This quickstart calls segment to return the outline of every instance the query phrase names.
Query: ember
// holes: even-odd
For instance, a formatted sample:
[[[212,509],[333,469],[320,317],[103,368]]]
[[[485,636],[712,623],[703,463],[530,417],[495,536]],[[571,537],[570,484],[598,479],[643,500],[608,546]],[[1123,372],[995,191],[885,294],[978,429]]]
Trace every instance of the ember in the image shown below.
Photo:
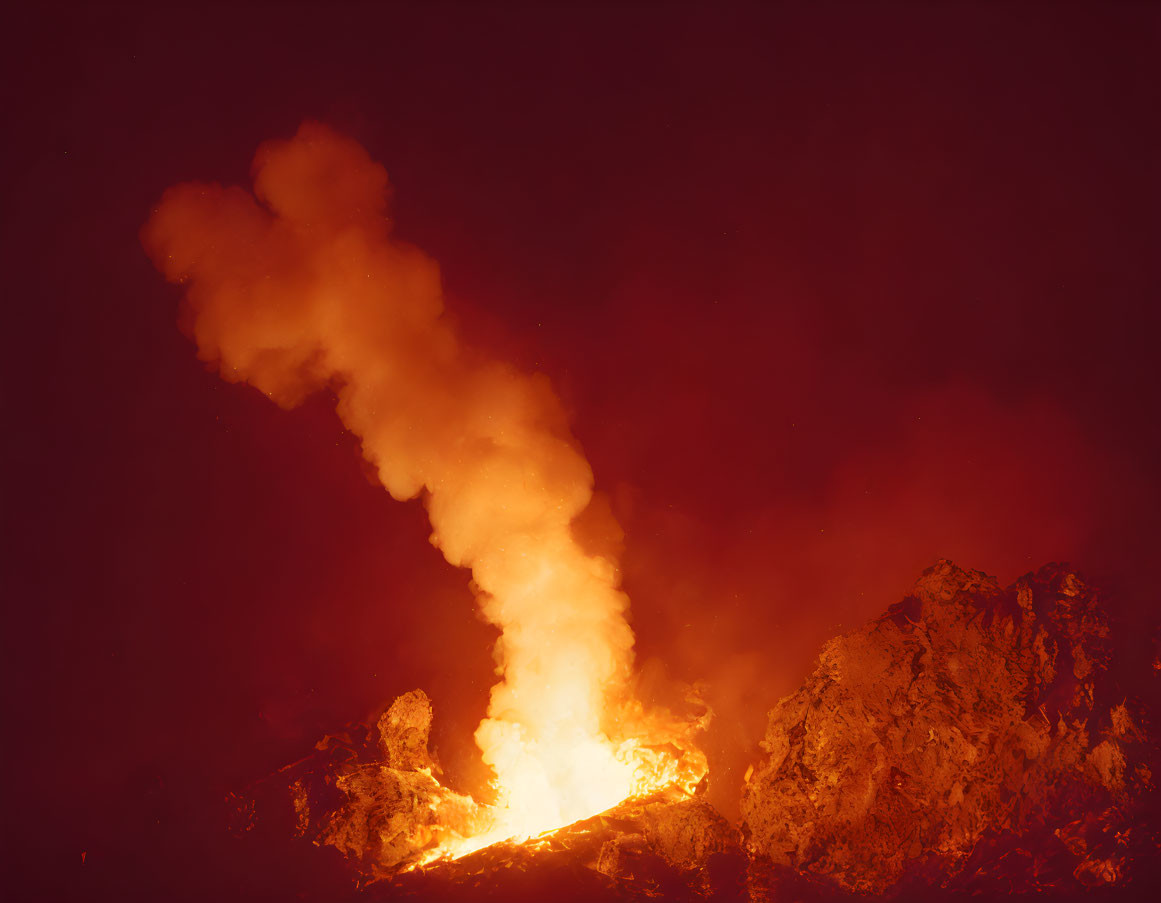
[[[484,809],[439,787],[422,752],[424,699],[401,700],[386,717],[387,762],[343,775],[336,785],[353,807],[326,841],[344,849],[375,833],[378,863],[399,864],[423,847],[429,859],[460,855],[509,837],[526,838],[586,818],[628,799],[675,786],[692,787],[705,775],[705,759],[692,740],[709,715],[689,721],[643,706],[631,691],[633,637],[614,555],[589,553],[573,530],[578,517],[613,517],[588,507],[594,496],[592,470],[569,431],[561,404],[546,381],[484,357],[466,345],[444,313],[437,265],[390,235],[387,174],[357,143],[315,123],[305,123],[293,139],[263,144],[254,160],[254,192],[191,183],[169,189],[143,231],[143,242],[169,280],[186,285],[186,312],[201,356],[231,382],[247,381],[282,406],[294,406],[313,390],[332,389],[343,424],[363,439],[363,451],[385,488],[400,501],[422,496],[433,528],[431,540],[452,564],[470,568],[482,613],[502,630],[495,652],[501,681],[493,687],[489,712],[475,733],[484,760],[494,771],[497,803]],[[299,815],[307,819],[310,803],[304,796]]]
[[[386,174],[357,143],[308,122],[293,140],[265,144],[255,157],[255,192],[187,184],[170,190],[144,230],[144,241],[167,278],[187,285],[188,317],[201,354],[229,381],[247,381],[285,407],[324,387],[336,392],[338,412],[393,497],[423,497],[434,530],[432,539],[451,563],[470,568],[482,612],[502,630],[496,651],[500,679],[475,739],[495,775],[496,803],[486,805],[442,785],[428,745],[433,708],[422,690],[399,697],[372,726],[325,738],[314,756],[282,771],[267,789],[290,814],[296,833],[347,856],[367,883],[430,867],[440,881],[455,881],[514,858],[530,869],[561,852],[617,886],[647,893],[723,894],[712,861],[742,863],[751,896],[769,894],[787,874],[839,891],[880,892],[906,884],[1033,890],[1122,884],[1153,839],[1133,819],[1152,786],[1153,758],[1135,705],[1116,697],[1106,677],[1112,649],[1100,595],[1064,568],[1048,567],[1004,590],[990,577],[942,562],[924,574],[909,597],[863,629],[828,643],[813,675],[771,712],[764,759],[748,772],[737,830],[699,797],[708,768],[694,737],[709,724],[710,710],[696,703],[684,714],[643,705],[632,690],[632,640],[615,555],[590,551],[573,528],[584,518],[612,516],[591,508],[593,475],[548,384],[471,351],[445,316],[435,263],[389,234]],[[261,792],[238,806],[244,822],[258,812]]]
[[[470,837],[484,808],[437,785],[426,744],[432,708],[421,690],[403,695],[371,727],[324,739],[314,755],[258,785],[250,801],[236,800],[247,827],[292,806],[302,836],[345,853],[365,882],[385,882],[390,896],[505,899],[535,888],[565,888],[577,899],[698,898],[766,900],[792,896],[826,899],[852,891],[931,897],[933,892],[1078,892],[1093,886],[1132,886],[1158,849],[1157,837],[1142,821],[1155,799],[1153,777],[1158,757],[1132,700],[1116,697],[1106,671],[1118,641],[1106,622],[1099,592],[1062,566],[1048,566],[1003,590],[993,578],[942,562],[925,572],[908,597],[860,630],[827,643],[815,672],[771,712],[764,759],[746,776],[740,827],[731,826],[700,794],[674,787],[620,803],[601,814],[522,843],[504,841],[416,872],[450,829]]]

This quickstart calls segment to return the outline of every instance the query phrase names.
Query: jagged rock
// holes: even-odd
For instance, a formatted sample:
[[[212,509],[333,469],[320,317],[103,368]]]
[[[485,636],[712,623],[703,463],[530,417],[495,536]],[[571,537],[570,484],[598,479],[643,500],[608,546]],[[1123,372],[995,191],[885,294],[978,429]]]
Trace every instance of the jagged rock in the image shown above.
[[[394,769],[413,771],[435,768],[428,746],[433,714],[430,700],[424,691],[417,689],[404,694],[397,698],[378,720],[379,741],[386,765]]]
[[[339,807],[321,815],[315,843],[331,845],[350,858],[362,862],[371,874],[388,873],[411,860],[431,839],[435,816],[434,798],[439,795],[440,787],[426,772],[402,771],[383,766],[367,765],[336,775],[335,786],[346,798]]]
[[[644,834],[638,833],[619,833],[604,841],[594,867],[600,873],[615,879],[631,877],[634,870],[634,863],[640,860],[650,850]]]
[[[1122,875],[1132,820],[1130,809],[1151,781],[1135,717],[1127,707],[1101,698],[1109,661],[1108,628],[1098,593],[1066,569],[1051,565],[1003,590],[993,578],[942,561],[924,573],[908,598],[860,630],[828,642],[805,685],[773,709],[763,747],[768,754],[745,787],[741,807],[747,844],[754,855],[857,892],[881,892],[906,879],[969,887],[1001,873],[1008,888],[1031,889],[1117,882]]]
[[[431,702],[421,689],[399,696],[377,720],[374,730],[360,724],[322,738],[311,755],[288,766],[250,788],[248,795],[231,795],[236,832],[248,832],[261,820],[292,823],[294,834],[320,846],[331,846],[355,863],[363,881],[389,876],[418,860],[445,831],[471,832],[480,809],[470,798],[445,788],[432,775],[439,769],[427,748],[432,716]]]
[[[724,853],[739,849],[739,833],[705,799],[693,798],[671,803],[662,803],[646,806],[643,813],[646,841],[651,849],[673,866],[680,869],[699,869],[705,866],[713,853]]]
[[[660,859],[666,869],[684,874],[691,885],[707,891],[711,886],[706,869],[714,855],[742,855],[738,832],[704,799],[696,797],[687,799],[659,799],[641,804],[623,804],[603,816],[602,824],[613,830],[602,846],[594,867],[603,874],[620,879],[631,879],[642,871],[641,864],[651,858]]]
[[[628,900],[649,899],[850,900],[850,893],[890,892],[896,900],[949,899],[964,890],[989,897],[1012,891],[1084,892],[1089,887],[1125,886],[1157,859],[1156,796],[1149,791],[1158,758],[1138,706],[1113,686],[1108,671],[1115,649],[1099,593],[1067,569],[1051,565],[1003,590],[993,578],[942,562],[924,573],[909,596],[863,628],[826,644],[813,674],[770,713],[765,752],[744,789],[740,833],[702,798],[675,788],[649,798],[627,800],[609,811],[523,843],[501,842],[454,860],[405,871],[423,861],[441,838],[479,834],[484,808],[438,784],[438,766],[427,749],[433,710],[422,690],[403,694],[375,722],[328,736],[306,757],[231,799],[237,831],[245,833],[264,823],[339,851],[353,864],[361,899]],[[1155,680],[1151,653],[1143,678]]]

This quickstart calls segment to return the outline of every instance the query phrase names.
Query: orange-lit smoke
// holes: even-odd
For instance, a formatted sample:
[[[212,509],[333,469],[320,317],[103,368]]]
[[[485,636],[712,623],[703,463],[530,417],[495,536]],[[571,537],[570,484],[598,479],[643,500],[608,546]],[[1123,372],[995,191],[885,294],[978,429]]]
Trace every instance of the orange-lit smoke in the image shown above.
[[[641,763],[627,742],[623,715],[640,707],[627,704],[633,642],[616,562],[580,547],[570,527],[592,500],[593,476],[548,381],[483,356],[466,347],[444,314],[438,266],[420,251],[393,239],[387,214],[388,175],[357,143],[318,124],[306,123],[292,140],[266,142],[253,162],[254,191],[203,184],[181,184],[167,191],[141,233],[147,252],[169,280],[186,285],[186,316],[201,357],[230,382],[246,381],[286,408],[322,387],[334,391],[342,423],[362,439],[362,451],[395,499],[424,498],[433,529],[431,540],[453,565],[470,567],[482,611],[502,632],[496,652],[500,677],[475,738],[496,775],[506,834],[532,834],[592,814],[630,795]]]

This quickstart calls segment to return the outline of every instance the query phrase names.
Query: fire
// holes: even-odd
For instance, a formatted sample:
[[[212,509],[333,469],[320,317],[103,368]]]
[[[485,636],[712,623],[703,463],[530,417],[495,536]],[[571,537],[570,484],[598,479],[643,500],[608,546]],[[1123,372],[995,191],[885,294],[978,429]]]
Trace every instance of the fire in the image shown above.
[[[248,382],[286,408],[318,389],[332,389],[343,424],[362,439],[363,452],[393,498],[423,498],[433,529],[431,540],[453,565],[470,568],[481,610],[502,632],[496,651],[500,681],[493,689],[487,716],[474,735],[484,759],[495,772],[496,805],[478,808],[448,791],[439,808],[449,807],[447,829],[414,840],[419,847],[433,844],[429,857],[455,856],[506,837],[531,837],[595,814],[627,798],[676,784],[691,787],[705,774],[704,758],[690,745],[691,726],[643,709],[631,690],[633,638],[616,560],[583,549],[572,525],[593,499],[593,474],[547,381],[485,357],[465,345],[444,314],[438,269],[422,252],[392,238],[386,213],[389,185],[386,173],[357,143],[315,123],[305,123],[292,140],[267,142],[257,152],[253,167],[254,190],[187,183],[168,190],[141,233],[144,246],[168,280],[186,285],[186,316],[200,356],[230,382]]]
[[[530,772],[524,773],[514,770],[508,773],[513,783],[505,784],[499,776],[496,784],[502,795],[496,806],[481,807],[468,798],[446,790],[431,802],[439,824],[435,833],[420,825],[412,843],[424,852],[410,867],[422,867],[442,859],[456,859],[504,840],[522,842],[545,835],[609,809],[629,799],[648,797],[666,791],[690,798],[707,771],[704,755],[694,747],[659,749],[643,746],[638,739],[623,740],[608,759],[608,743],[590,743],[582,754],[571,759],[582,767],[595,766],[579,773],[580,779],[590,781],[584,798],[576,800],[571,808],[563,808],[553,786],[545,781],[536,761],[529,760]],[[705,720],[685,726],[685,734],[705,725]],[[593,763],[582,761],[586,752],[593,756]],[[542,793],[544,800],[534,798],[534,793]]]
[[[592,782],[588,794],[571,809],[563,809],[553,790],[534,769],[527,775],[513,773],[516,794],[544,791],[546,802],[514,794],[512,785],[496,784],[505,796],[494,806],[480,806],[469,798],[445,789],[433,797],[430,805],[436,817],[436,826],[418,825],[412,838],[412,846],[423,853],[407,867],[414,870],[444,859],[457,859],[501,841],[525,842],[547,836],[561,828],[612,808],[629,799],[648,797],[664,791],[692,798],[697,784],[706,773],[706,763],[701,753],[691,749],[684,755],[644,748],[635,739],[622,742],[610,762],[600,762],[598,767],[608,766],[608,771],[586,771],[581,775]],[[603,758],[608,748],[602,746],[597,754]]]

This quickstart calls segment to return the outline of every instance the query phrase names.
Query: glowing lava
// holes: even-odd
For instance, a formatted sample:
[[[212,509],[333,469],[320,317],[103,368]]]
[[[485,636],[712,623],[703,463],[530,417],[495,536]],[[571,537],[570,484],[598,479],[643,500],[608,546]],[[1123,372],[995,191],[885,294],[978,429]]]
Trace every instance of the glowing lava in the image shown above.
[[[618,562],[581,547],[573,525],[593,498],[593,475],[550,384],[469,349],[444,314],[438,268],[424,253],[392,238],[386,213],[389,188],[386,172],[357,143],[317,124],[305,123],[292,140],[267,142],[257,151],[253,167],[254,190],[187,183],[168,190],[142,232],[143,243],[165,277],[186,287],[186,318],[200,356],[230,382],[246,381],[286,408],[320,388],[334,391],[343,425],[362,438],[363,452],[392,496],[401,500],[422,496],[433,528],[432,541],[453,565],[470,568],[481,611],[502,630],[496,651],[500,681],[493,689],[487,717],[474,735],[486,762],[495,770],[498,804],[475,812],[471,827],[436,839],[437,855],[456,855],[508,836],[528,837],[586,818],[636,794],[700,779],[705,760],[688,745],[689,728],[643,708],[630,691],[633,636],[625,617],[628,600],[618,587]],[[459,797],[457,813],[471,809]]]
[[[592,781],[591,792],[569,810],[561,809],[549,786],[545,788],[549,798],[546,806],[526,797],[502,796],[496,806],[478,806],[468,798],[445,790],[432,807],[437,815],[437,829],[428,836],[415,837],[415,846],[425,851],[410,867],[421,867],[442,859],[456,859],[502,841],[522,842],[547,835],[561,828],[610,809],[629,799],[647,797],[664,792],[681,797],[691,797],[707,770],[705,756],[691,745],[683,749],[671,744],[667,750],[645,747],[637,740],[625,740],[615,752],[611,765],[604,771],[583,773]],[[688,735],[704,725],[708,715],[702,721],[689,723],[671,738],[672,743],[688,743]],[[538,785],[535,779],[524,782],[519,774],[514,774],[518,791],[525,791]],[[509,787],[496,782],[503,795]],[[521,799],[527,806],[512,804],[515,799]],[[607,746],[601,745],[599,755],[603,757]]]

